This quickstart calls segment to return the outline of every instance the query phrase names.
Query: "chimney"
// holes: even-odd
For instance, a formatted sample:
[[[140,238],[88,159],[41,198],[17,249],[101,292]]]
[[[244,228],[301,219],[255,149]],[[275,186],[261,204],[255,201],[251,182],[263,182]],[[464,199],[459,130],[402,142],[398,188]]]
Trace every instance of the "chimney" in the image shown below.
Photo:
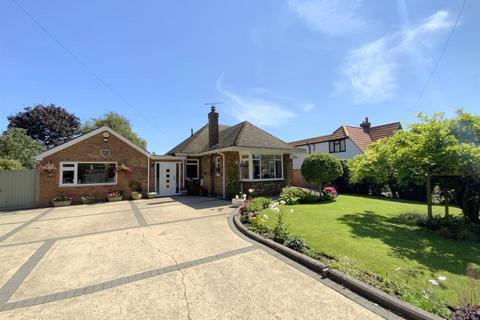
[[[369,121],[367,116],[364,121],[360,124],[360,127],[362,127],[364,132],[369,134],[370,132],[371,123]]]
[[[213,106],[212,104],[211,109],[211,110],[208,115],[208,119],[209,139],[209,147],[213,147],[214,145],[218,144],[219,140],[219,126],[218,122],[219,114],[216,112],[214,104]]]
[[[191,128],[191,136],[193,136],[193,128]]]

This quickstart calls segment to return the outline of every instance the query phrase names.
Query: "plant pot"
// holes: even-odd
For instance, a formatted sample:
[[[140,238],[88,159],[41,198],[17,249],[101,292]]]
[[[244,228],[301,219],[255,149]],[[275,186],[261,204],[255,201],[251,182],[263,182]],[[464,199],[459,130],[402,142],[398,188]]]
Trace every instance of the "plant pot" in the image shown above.
[[[153,192],[150,192],[147,194],[148,198],[148,199],[152,199],[157,197],[157,193]]]
[[[110,202],[114,202],[123,200],[123,196],[117,196],[115,197],[109,197],[108,200]]]
[[[55,207],[59,207],[70,206],[72,202],[72,200],[67,200],[63,201],[52,201],[53,206]]]
[[[131,194],[131,198],[134,200],[138,200],[142,198],[142,194],[138,192],[132,192]]]
[[[242,199],[232,199],[232,205],[233,207],[237,207],[237,208],[244,204],[244,200]]]
[[[95,199],[82,199],[82,203],[85,204],[91,204],[95,202],[97,200]]]

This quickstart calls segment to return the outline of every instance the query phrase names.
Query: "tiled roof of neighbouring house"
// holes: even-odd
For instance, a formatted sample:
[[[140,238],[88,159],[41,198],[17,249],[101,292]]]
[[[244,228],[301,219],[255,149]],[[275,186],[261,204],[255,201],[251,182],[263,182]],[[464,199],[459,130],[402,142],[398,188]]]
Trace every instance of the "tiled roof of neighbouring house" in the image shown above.
[[[208,144],[209,140],[208,124],[202,127],[191,136],[166,153],[169,154],[186,154],[199,153],[211,150],[229,147],[247,147],[254,148],[277,149],[283,149],[290,150],[294,149],[291,145],[275,137],[261,129],[246,121],[245,121],[233,126],[219,125],[219,140],[218,144],[210,148]]]
[[[369,132],[367,132],[361,127],[348,126],[344,125],[335,130],[332,134],[325,135],[306,139],[290,142],[290,145],[296,147],[305,145],[331,141],[341,139],[350,138],[355,145],[363,152],[365,151],[368,146],[373,142],[385,137],[391,136],[398,130],[402,129],[400,122],[386,124],[372,127],[371,126]]]

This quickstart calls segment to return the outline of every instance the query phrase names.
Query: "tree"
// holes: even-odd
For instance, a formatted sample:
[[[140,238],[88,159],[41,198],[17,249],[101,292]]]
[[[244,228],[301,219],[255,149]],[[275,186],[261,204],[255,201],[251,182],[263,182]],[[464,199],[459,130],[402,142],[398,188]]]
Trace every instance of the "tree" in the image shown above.
[[[0,158],[0,171],[5,170],[5,171],[18,170],[22,169],[22,165],[20,162],[20,161],[12,159],[4,159]]]
[[[82,129],[81,128],[82,133],[86,133],[91,131],[102,126],[108,126],[122,135],[126,138],[133,142],[144,149],[146,149],[146,141],[138,136],[132,129],[131,125],[129,120],[123,116],[115,112],[107,112],[103,117],[99,118],[93,118],[83,124]]]
[[[313,153],[307,156],[304,161],[301,168],[301,172],[303,176],[306,181],[318,185],[321,190],[324,185],[331,182],[343,174],[343,170],[340,161],[334,157],[333,157],[328,154],[322,153]]]
[[[25,168],[34,168],[36,163],[33,157],[41,152],[46,148],[42,144],[34,140],[28,135],[26,129],[12,128],[4,132],[0,137],[0,158],[5,159],[16,160]]]
[[[27,134],[48,148],[54,147],[71,139],[79,133],[80,123],[79,118],[65,110],[63,107],[56,106],[52,104],[44,106],[40,104],[33,107],[28,107],[24,109],[24,111],[8,117],[9,123],[8,128],[22,128],[27,130]]]
[[[432,183],[434,179],[441,181],[444,194],[449,194],[449,187],[446,181],[456,181],[455,188],[457,202],[462,209],[467,222],[478,222],[480,202],[480,148],[475,144],[477,123],[478,119],[470,114],[459,112],[456,118],[451,120],[446,120],[442,114],[434,114],[433,118],[419,114],[420,122],[412,125],[409,131],[399,131],[389,138],[373,144],[367,148],[365,154],[355,159],[351,165],[351,178],[353,182],[363,179],[371,179],[379,183],[395,182],[402,186],[407,186],[413,183],[420,185],[425,184],[427,188],[428,220],[432,220]],[[448,212],[448,203],[446,203],[446,216]],[[454,135],[460,131],[458,138]]]

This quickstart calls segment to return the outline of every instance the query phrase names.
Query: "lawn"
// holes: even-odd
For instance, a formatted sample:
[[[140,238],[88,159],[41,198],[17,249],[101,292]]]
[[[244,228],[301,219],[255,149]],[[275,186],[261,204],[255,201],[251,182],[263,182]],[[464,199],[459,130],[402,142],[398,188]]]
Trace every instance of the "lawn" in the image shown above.
[[[475,280],[464,276],[468,262],[480,263],[480,243],[476,242],[450,240],[441,237],[429,230],[415,226],[405,225],[394,218],[403,213],[426,213],[426,206],[422,204],[348,195],[340,195],[335,202],[318,204],[309,204],[290,206],[285,212],[284,219],[289,232],[304,238],[310,248],[336,258],[341,258],[357,267],[395,281],[406,282],[407,286],[420,289],[433,290],[451,305],[458,305],[464,303],[466,299],[480,304],[480,280]],[[428,280],[437,278],[444,275],[447,279],[439,286],[433,286]],[[265,212],[270,217],[269,222],[273,227],[275,221],[275,216],[268,208]],[[434,207],[434,214],[443,215],[443,207]],[[461,214],[459,209],[451,207],[451,214]],[[293,213],[289,212],[290,207],[294,209]]]

